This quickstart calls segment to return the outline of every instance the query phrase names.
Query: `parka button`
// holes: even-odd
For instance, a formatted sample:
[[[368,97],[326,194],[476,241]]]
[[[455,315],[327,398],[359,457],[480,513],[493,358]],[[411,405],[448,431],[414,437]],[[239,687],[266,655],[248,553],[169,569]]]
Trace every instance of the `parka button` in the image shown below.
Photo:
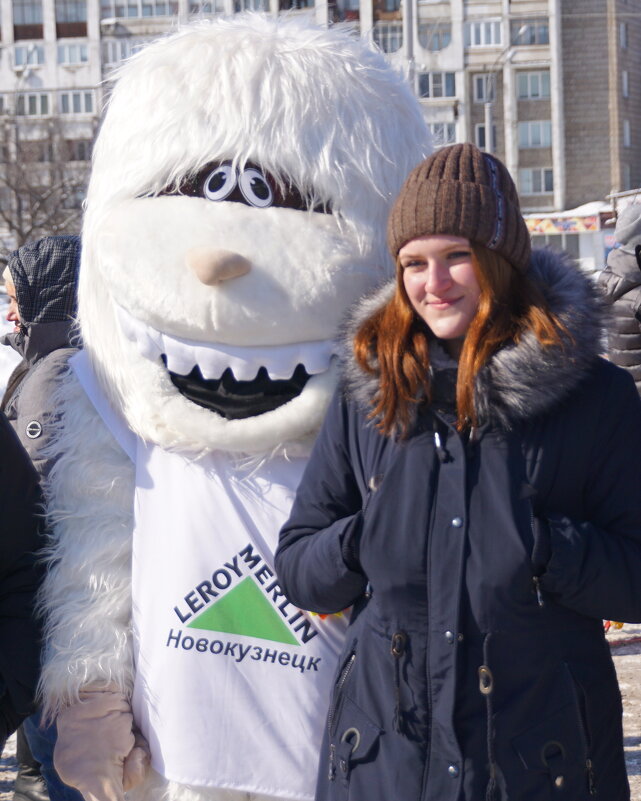
[[[449,644],[453,643],[455,639],[455,636],[453,632],[449,630],[445,632],[444,636],[446,640]]]
[[[457,516],[452,519],[451,524],[453,527],[457,528],[461,528],[463,525],[463,520],[461,517]]]
[[[448,768],[448,774],[453,778],[457,778],[459,775],[460,771],[458,765],[454,764],[450,764]]]

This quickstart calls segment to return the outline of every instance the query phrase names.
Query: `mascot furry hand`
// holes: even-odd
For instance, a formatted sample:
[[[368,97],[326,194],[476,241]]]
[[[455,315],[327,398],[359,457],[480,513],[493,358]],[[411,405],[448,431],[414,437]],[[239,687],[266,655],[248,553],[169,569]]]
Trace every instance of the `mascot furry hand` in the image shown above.
[[[383,279],[390,268],[384,242],[387,209],[410,168],[426,154],[428,137],[418,103],[400,76],[382,58],[345,30],[319,28],[304,20],[249,15],[187,27],[141,51],[120,70],[95,149],[83,235],[79,312],[85,350],[73,360],[56,394],[62,417],[48,495],[54,542],[44,602],[48,615],[47,654],[42,683],[47,713],[59,719],[57,765],[64,778],[93,800],[118,799],[145,774],[146,739],[153,767],[135,793],[148,798],[312,798],[324,718],[344,620],[310,615],[290,605],[273,575],[273,553],[314,437],[336,383],[333,340],[346,307]]]

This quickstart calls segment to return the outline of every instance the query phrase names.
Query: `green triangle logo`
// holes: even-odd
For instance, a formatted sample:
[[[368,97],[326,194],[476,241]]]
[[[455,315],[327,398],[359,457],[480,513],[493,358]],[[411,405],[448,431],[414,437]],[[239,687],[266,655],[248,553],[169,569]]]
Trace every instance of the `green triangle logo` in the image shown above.
[[[300,645],[284,622],[251,577],[247,577],[191,622],[188,627],[251,637],[294,645]]]

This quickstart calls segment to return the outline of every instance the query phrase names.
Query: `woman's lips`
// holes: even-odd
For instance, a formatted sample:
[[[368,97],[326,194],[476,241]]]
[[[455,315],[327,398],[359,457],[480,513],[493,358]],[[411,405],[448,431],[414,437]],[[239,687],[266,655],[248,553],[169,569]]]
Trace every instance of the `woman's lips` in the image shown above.
[[[439,310],[444,310],[449,308],[456,304],[462,298],[456,298],[452,299],[441,299],[427,302],[427,305],[432,308]]]

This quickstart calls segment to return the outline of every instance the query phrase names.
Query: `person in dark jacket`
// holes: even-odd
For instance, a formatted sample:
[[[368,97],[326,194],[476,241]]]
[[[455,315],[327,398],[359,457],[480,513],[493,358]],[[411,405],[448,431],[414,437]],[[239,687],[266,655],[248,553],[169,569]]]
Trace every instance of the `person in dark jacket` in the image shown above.
[[[361,304],[349,326],[344,381],[332,404],[280,538],[275,564],[283,592],[298,607],[327,615],[352,607],[350,626],[331,699],[317,785],[317,801],[548,801],[627,801],[630,797],[624,758],[620,694],[602,619],[641,621],[641,403],[629,374],[599,357],[601,309],[595,288],[573,265],[549,250],[532,251],[514,184],[502,162],[468,143],[441,149],[411,172],[392,210],[388,228],[388,243],[397,263],[397,279]]]
[[[41,499],[37,475],[28,457],[4,415],[0,413],[0,670],[0,754],[7,739],[33,710],[33,702],[39,673],[41,640],[40,627],[34,612],[36,594],[43,575],[36,553],[42,545],[40,527]]]
[[[29,455],[40,477],[46,480],[52,461],[46,450],[53,432],[52,395],[71,355],[77,351],[78,344],[74,321],[77,305],[77,282],[80,253],[80,237],[71,235],[48,236],[23,246],[11,254],[4,276],[10,304],[6,319],[15,323],[14,332],[3,336],[3,344],[12,346],[23,358],[10,377],[1,406]],[[81,795],[61,782],[53,767],[53,749],[56,735],[55,727],[42,726],[39,713],[35,713],[27,719],[18,731],[17,746],[18,771],[12,801],[80,801]]]
[[[598,283],[603,291],[606,302],[612,306],[608,329],[608,356],[611,361],[629,371],[635,381],[638,390],[641,395],[641,205],[635,203],[625,208],[618,216],[614,234],[618,247],[612,250],[608,255],[606,268],[598,275]]]
[[[11,302],[6,319],[15,322],[14,332],[4,335],[1,342],[17,351],[23,359],[10,378],[1,406],[41,475],[46,478],[50,466],[44,454],[51,434],[50,424],[51,393],[70,356],[79,349],[74,321],[77,305],[77,282],[80,253],[80,237],[71,235],[48,236],[20,248],[11,254],[5,273],[5,282]]]

